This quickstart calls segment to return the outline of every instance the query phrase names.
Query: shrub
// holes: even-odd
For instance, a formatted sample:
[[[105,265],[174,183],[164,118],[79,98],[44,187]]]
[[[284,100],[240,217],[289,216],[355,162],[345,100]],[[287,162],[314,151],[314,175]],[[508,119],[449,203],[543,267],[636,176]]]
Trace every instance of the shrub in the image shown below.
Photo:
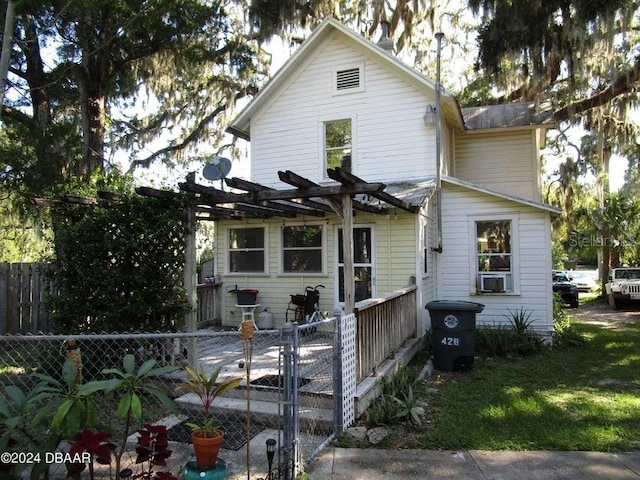
[[[49,308],[57,330],[67,333],[177,330],[189,306],[185,292],[182,287],[187,227],[184,206],[178,201],[147,198],[136,195],[123,195],[119,201],[101,201],[94,205],[63,205],[54,211],[55,249],[56,257],[49,272],[57,287],[57,294],[49,299]]]
[[[382,394],[371,405],[367,411],[367,418],[369,425],[375,426],[396,424],[400,421],[415,425],[421,425],[425,412],[418,399],[425,390],[425,383],[418,376],[416,371],[405,366],[401,366],[390,379],[382,379]]]
[[[585,340],[582,334],[575,329],[571,322],[570,318],[566,313],[563,306],[563,301],[558,293],[554,293],[553,314],[554,329],[553,336],[553,344],[555,348],[562,348],[580,346],[584,344]]]
[[[487,356],[498,356],[500,357],[533,355],[542,351],[546,348],[544,340],[539,334],[532,330],[533,321],[531,318],[531,312],[522,308],[514,311],[508,310],[509,315],[505,315],[509,321],[509,326],[501,325],[490,327],[478,328],[476,331],[476,353]]]

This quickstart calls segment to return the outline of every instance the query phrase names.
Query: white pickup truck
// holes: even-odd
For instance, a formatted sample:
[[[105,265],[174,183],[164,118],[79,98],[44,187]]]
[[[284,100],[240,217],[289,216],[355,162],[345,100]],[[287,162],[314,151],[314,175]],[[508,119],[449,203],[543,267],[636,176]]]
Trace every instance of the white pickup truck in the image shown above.
[[[640,301],[640,268],[630,267],[624,267],[622,268],[615,268],[611,270],[608,283],[605,285],[607,298],[610,306],[619,309],[626,303],[633,301]]]

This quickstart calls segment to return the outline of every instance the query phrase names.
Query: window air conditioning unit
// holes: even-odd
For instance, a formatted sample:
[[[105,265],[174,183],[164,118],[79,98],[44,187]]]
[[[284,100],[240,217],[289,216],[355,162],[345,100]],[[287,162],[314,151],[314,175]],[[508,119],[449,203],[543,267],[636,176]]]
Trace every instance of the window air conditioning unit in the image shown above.
[[[480,274],[480,290],[486,292],[504,292],[506,285],[506,274],[495,274]]]

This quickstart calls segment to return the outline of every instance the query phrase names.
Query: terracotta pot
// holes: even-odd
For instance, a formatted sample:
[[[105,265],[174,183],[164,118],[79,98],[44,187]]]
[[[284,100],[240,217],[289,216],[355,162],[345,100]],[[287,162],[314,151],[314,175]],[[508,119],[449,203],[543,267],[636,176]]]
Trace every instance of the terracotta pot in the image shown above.
[[[196,462],[199,467],[204,468],[213,467],[217,460],[219,451],[224,440],[224,431],[216,428],[216,434],[211,437],[202,437],[198,431],[192,432],[192,442],[196,458]]]

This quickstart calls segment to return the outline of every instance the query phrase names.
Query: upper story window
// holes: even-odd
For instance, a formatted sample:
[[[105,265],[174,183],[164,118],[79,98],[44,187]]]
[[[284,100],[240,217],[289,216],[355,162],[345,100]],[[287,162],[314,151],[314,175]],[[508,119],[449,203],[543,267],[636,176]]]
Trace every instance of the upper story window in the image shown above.
[[[250,227],[248,228],[230,228],[229,230],[228,273],[265,273],[265,227]]]
[[[332,168],[341,167],[350,172],[351,172],[352,136],[352,123],[351,119],[342,119],[324,122],[324,147],[325,169]]]
[[[322,273],[323,269],[323,227],[320,225],[294,225],[294,226],[282,226],[282,273]]]
[[[507,219],[500,220],[475,221],[476,239],[477,291],[486,292],[514,292],[514,283],[512,237],[512,221]]]

